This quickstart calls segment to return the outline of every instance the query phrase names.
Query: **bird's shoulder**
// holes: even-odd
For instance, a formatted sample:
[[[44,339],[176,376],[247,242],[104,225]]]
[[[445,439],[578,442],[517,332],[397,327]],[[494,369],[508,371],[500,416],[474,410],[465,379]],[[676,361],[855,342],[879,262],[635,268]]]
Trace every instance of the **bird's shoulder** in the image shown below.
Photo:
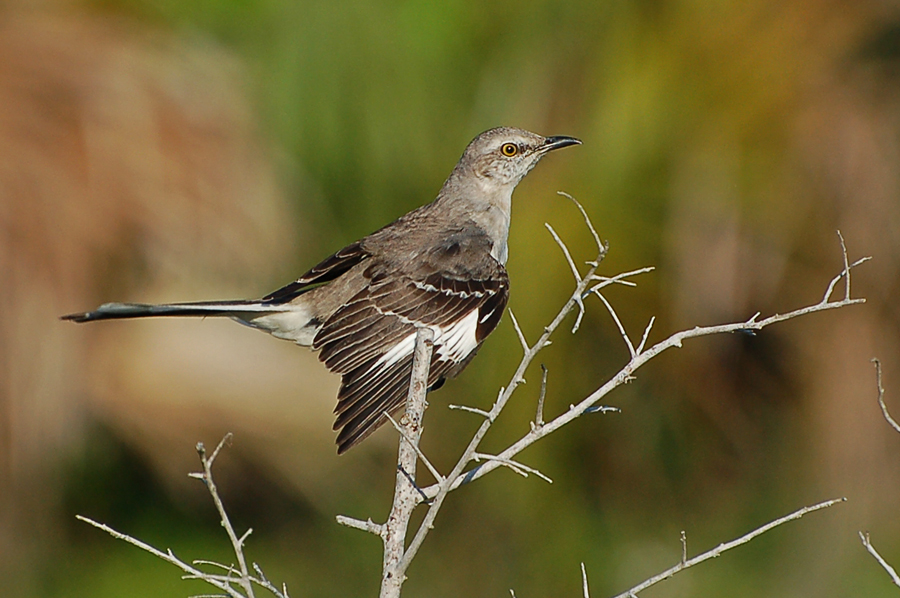
[[[374,279],[382,276],[397,275],[421,281],[438,274],[453,280],[485,280],[506,278],[506,268],[492,256],[494,241],[485,230],[469,219],[462,221],[445,221],[428,217],[428,213],[415,211],[360,241],[361,247],[371,258],[366,274]]]

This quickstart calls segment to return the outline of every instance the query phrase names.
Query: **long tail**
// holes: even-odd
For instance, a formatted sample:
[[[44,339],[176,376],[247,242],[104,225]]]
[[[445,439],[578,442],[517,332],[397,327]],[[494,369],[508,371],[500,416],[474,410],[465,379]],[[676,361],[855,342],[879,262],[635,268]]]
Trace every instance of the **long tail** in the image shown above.
[[[238,301],[203,302],[159,305],[124,303],[107,303],[90,312],[69,314],[61,317],[62,320],[68,320],[80,323],[102,320],[168,316],[195,317],[224,316],[231,316],[240,317],[240,314],[260,314],[287,311],[286,306],[270,304],[258,301]]]

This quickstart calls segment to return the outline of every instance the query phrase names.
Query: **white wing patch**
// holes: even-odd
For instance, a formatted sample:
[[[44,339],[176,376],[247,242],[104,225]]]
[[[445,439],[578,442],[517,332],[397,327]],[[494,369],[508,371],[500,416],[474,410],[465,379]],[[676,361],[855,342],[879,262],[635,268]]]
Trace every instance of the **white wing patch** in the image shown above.
[[[467,316],[451,325],[443,327],[433,326],[432,328],[435,334],[434,346],[438,359],[444,361],[461,362],[477,347],[476,333],[478,322],[478,310],[473,310]],[[375,371],[389,368],[393,365],[409,357],[414,352],[416,332],[412,332],[404,338],[380,358],[370,369],[369,374]]]
[[[478,309],[471,311],[465,318],[447,327],[435,329],[435,349],[440,359],[446,361],[460,362],[472,352],[477,347],[476,332],[478,324]]]

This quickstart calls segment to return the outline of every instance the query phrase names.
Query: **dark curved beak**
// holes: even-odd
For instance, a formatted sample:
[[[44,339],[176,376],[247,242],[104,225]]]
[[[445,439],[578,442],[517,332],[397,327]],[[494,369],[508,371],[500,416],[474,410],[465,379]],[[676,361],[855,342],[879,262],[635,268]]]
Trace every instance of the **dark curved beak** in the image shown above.
[[[576,138],[565,136],[554,136],[545,138],[544,144],[539,148],[543,153],[573,145],[578,145],[582,144],[582,141]]]

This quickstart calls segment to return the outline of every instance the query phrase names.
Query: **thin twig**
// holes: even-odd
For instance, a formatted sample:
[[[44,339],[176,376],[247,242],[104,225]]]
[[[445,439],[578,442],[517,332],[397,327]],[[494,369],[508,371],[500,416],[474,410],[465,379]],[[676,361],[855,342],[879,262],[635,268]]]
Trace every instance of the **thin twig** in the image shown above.
[[[508,312],[521,345],[522,345],[523,351],[527,353],[529,350],[529,346],[527,342],[516,318],[511,308]]]
[[[541,364],[542,374],[542,381],[537,405],[535,418],[532,424],[532,429],[539,428],[544,425],[543,412],[547,386],[548,370],[544,364]]]
[[[581,568],[583,587],[583,598],[590,598],[588,584],[588,580],[585,567],[584,562],[581,563]]]
[[[486,418],[490,419],[491,415],[489,412],[476,408],[463,405],[451,404],[447,407],[452,410],[458,410],[476,414]]]
[[[614,309],[607,299],[598,291],[593,292],[599,297],[606,307],[613,319],[621,335],[624,340],[632,358],[636,357],[638,353],[636,351],[632,342],[628,336],[623,325],[617,315]]]
[[[581,282],[581,276],[575,264],[567,247],[550,224],[545,222],[545,226],[549,231],[554,239],[561,249],[572,272],[577,284]]]
[[[635,352],[639,355],[643,350],[648,339],[650,332],[655,321],[655,316],[652,316],[649,321],[647,327],[646,327],[639,345]]]
[[[553,483],[552,479],[536,469],[525,465],[519,462],[507,459],[502,459],[496,456],[482,453],[475,453],[474,460],[477,464],[480,460],[499,462],[498,463],[509,468],[523,477],[527,478],[529,473],[533,474],[551,484]]]
[[[254,569],[259,577],[259,579],[254,581],[274,594],[278,598],[289,598],[286,583],[283,583],[280,590],[273,584],[268,579],[264,574],[260,566],[255,561],[252,565]]]
[[[591,221],[582,205],[571,195],[562,191],[558,191],[557,194],[567,198],[573,202],[582,215],[588,228],[592,235],[597,247],[601,250],[601,254],[605,254],[608,249],[608,243],[602,242]]]
[[[655,270],[655,266],[647,266],[635,270],[618,274],[612,277],[601,277],[594,275],[590,277],[592,281],[599,281],[599,283],[588,290],[587,294],[592,293],[614,284],[621,284],[634,287],[638,285],[633,282],[626,279],[628,278],[642,274],[651,272]]]
[[[355,529],[371,533],[380,537],[383,533],[383,525],[374,523],[370,518],[365,521],[341,515],[337,515],[336,518],[337,523]]]
[[[832,279],[827,288],[821,303],[827,303],[836,285],[851,269],[860,265],[872,259],[870,255],[857,260],[848,266],[846,270],[843,271]],[[844,301],[847,301],[845,292],[845,297]]]
[[[404,440],[405,440],[413,447],[417,454],[437,482],[441,482],[444,478],[431,463],[430,461],[421,450],[417,443],[414,443],[407,435],[406,431],[387,413],[384,414],[387,418]]]
[[[850,285],[851,281],[849,261],[847,250],[844,239],[839,229],[837,231],[837,235],[839,239],[841,248],[844,267],[845,281],[845,292],[844,301],[849,300],[851,295],[851,290]]]
[[[198,443],[196,448],[203,467],[203,480],[212,498],[220,517],[220,521],[228,536],[237,559],[240,572],[240,577],[235,581],[242,586],[248,598],[255,598],[249,572],[243,552],[243,541],[249,535],[250,530],[239,538],[235,532],[226,511],[213,478],[211,468],[213,462],[226,442],[231,440],[233,434],[227,433],[208,459],[203,443]]]
[[[889,575],[893,583],[899,587],[900,587],[900,577],[892,566],[884,560],[871,543],[868,532],[864,533],[860,531],[859,536],[863,545],[866,549],[876,560],[879,564]]]
[[[890,414],[884,400],[884,396],[885,392],[882,383],[882,369],[880,361],[876,357],[871,360],[875,365],[876,372],[878,395],[878,401],[884,416],[893,429],[900,433],[900,425]]]
[[[725,552],[750,541],[762,534],[788,522],[798,519],[809,513],[846,501],[846,498],[840,498],[805,507],[785,516],[764,525],[732,541],[723,543],[710,550],[690,559],[684,559],[672,568],[650,578],[615,597],[616,598],[634,598],[640,592],[654,585],[671,577],[679,572],[708,560],[719,556]]]

